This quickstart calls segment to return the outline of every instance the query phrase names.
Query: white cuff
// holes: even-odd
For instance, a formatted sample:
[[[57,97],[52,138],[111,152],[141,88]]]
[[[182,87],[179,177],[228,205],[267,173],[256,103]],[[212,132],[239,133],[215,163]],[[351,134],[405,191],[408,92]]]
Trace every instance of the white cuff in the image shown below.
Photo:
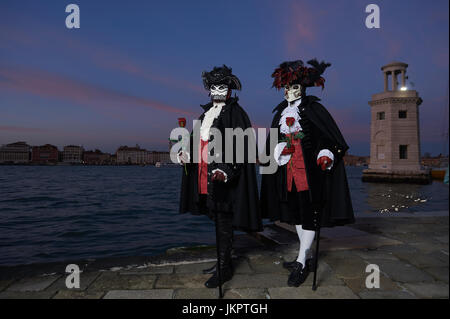
[[[285,147],[286,147],[287,143],[285,142],[281,142],[276,145],[274,151],[274,158],[278,165],[281,166],[282,166],[288,163],[291,157],[291,155],[281,155],[282,152]]]
[[[227,174],[223,171],[219,169],[214,169],[213,171],[212,169],[212,174],[213,174],[217,171],[218,171],[224,174],[225,178],[225,181],[223,182],[227,182]]]
[[[184,151],[180,151],[177,155],[177,160],[179,164],[183,165],[190,162],[190,157],[189,152]]]
[[[326,149],[322,149],[319,153],[317,157],[317,160],[321,157],[325,156],[331,159],[332,161],[331,165],[328,167],[327,168],[329,171],[332,167],[334,162],[334,155],[330,150]]]

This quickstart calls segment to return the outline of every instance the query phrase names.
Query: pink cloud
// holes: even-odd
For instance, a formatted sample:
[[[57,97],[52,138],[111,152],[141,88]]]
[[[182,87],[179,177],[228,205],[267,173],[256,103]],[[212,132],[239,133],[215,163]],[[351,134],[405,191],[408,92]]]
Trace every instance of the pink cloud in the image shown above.
[[[0,39],[1,37],[0,47],[7,49],[16,46],[28,48],[39,48],[48,49],[48,43],[41,39],[52,39],[52,43],[57,49],[70,50],[71,54],[84,57],[96,66],[104,69],[113,70],[135,76],[167,86],[188,90],[197,93],[202,93],[206,92],[202,86],[171,76],[169,70],[168,75],[161,75],[141,65],[119,50],[101,46],[101,45],[79,41],[74,37],[68,37],[60,32],[40,26],[33,31],[33,36],[25,30],[8,27],[4,27],[0,28]]]
[[[0,131],[19,132],[23,132],[28,133],[26,132],[35,133],[44,132],[48,132],[48,130],[46,129],[37,128],[33,128],[14,126],[4,126],[0,125]]]
[[[42,70],[5,67],[0,67],[0,78],[4,78],[0,82],[0,88],[15,90],[20,92],[24,92],[47,98],[53,98],[79,102],[86,105],[102,107],[108,103],[113,103],[126,106],[143,107],[148,107],[156,110],[183,115],[193,116],[196,113],[175,107],[153,100],[146,98],[134,96],[126,93],[83,82],[47,72]]]

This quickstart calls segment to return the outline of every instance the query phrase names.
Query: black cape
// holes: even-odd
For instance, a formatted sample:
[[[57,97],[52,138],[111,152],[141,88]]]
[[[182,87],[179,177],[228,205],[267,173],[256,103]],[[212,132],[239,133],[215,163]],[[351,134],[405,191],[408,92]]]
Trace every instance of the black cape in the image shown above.
[[[193,145],[200,142],[193,139],[193,134],[191,134],[190,152],[191,163],[186,164],[187,175],[184,168],[182,170],[182,179],[180,203],[179,213],[184,213],[189,212],[195,215],[206,215],[214,219],[214,209],[223,212],[228,212],[233,214],[233,227],[238,230],[249,232],[256,232],[262,230],[262,224],[261,213],[258,198],[258,193],[255,164],[249,162],[247,148],[245,148],[245,158],[244,163],[238,163],[233,160],[233,163],[225,163],[225,128],[241,128],[244,130],[251,127],[251,123],[246,113],[241,106],[237,103],[238,97],[228,99],[219,116],[214,121],[211,128],[217,128],[222,134],[222,163],[217,163],[213,162],[208,165],[208,192],[206,202],[206,210],[201,203],[198,188],[198,163],[192,163],[193,159]],[[226,183],[214,182],[210,180],[213,169],[219,169],[225,172],[228,178]],[[200,116],[199,120],[203,120],[205,112],[211,108],[212,102],[202,106],[204,109],[204,113]],[[233,149],[235,155],[236,153],[236,146],[233,142]],[[246,145],[249,140],[246,138]],[[213,141],[212,137],[209,142]]]
[[[320,213],[320,226],[327,227],[349,224],[355,222],[343,157],[345,153],[349,148],[333,118],[325,108],[319,103],[319,98],[312,96],[305,96],[299,106],[300,122],[305,136],[302,140],[302,146],[309,188],[309,196],[314,210]],[[262,175],[260,203],[263,217],[273,220],[279,220],[280,201],[287,201],[286,165],[277,168],[276,173]],[[328,149],[334,154],[334,162],[331,170],[322,171],[316,162],[318,153],[321,149]],[[287,102],[283,101],[274,110],[275,114],[271,127],[279,129],[279,122],[282,111],[288,106]],[[278,142],[284,138],[284,134],[278,131]],[[268,155],[270,135],[265,146]]]

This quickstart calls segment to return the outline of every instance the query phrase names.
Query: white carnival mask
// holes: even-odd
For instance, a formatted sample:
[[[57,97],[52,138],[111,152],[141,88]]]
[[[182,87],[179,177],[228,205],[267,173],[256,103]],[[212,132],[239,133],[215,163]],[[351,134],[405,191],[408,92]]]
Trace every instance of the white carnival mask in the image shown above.
[[[302,86],[299,84],[291,84],[293,85],[286,86],[285,89],[285,100],[288,100],[286,101],[291,102],[301,98],[301,96]]]
[[[222,101],[226,101],[226,100],[228,93],[228,86],[224,84],[219,84],[217,85],[211,85],[210,90],[210,94],[212,101],[216,101],[217,102]]]

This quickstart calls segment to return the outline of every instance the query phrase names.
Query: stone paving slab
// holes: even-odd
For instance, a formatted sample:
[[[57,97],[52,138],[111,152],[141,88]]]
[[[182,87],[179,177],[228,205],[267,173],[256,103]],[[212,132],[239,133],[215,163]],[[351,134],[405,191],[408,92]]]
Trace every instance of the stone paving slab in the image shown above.
[[[246,259],[240,258],[240,259],[233,261],[234,273],[237,274],[249,274],[253,273],[253,269],[251,268],[249,263]]]
[[[444,261],[440,258],[434,257],[437,255],[430,253],[423,253],[419,254],[415,253],[401,253],[397,254],[398,258],[420,268],[427,267],[443,267],[447,265],[448,265],[448,261],[446,262]]]
[[[365,236],[360,236],[340,238],[336,238],[330,239],[326,238],[320,241],[321,248],[319,248],[323,251],[332,250],[341,250],[360,249],[375,248],[386,245],[398,245],[402,243],[400,241],[382,236],[376,235],[367,235]]]
[[[107,292],[103,299],[172,299],[174,291],[173,289],[154,289],[152,290],[114,290]]]
[[[364,291],[359,294],[360,298],[363,299],[418,299],[414,295],[408,292],[404,291],[388,291],[373,290],[369,291]]]
[[[57,280],[61,276],[57,275],[52,275],[50,276],[45,276],[30,278],[26,278],[14,283],[6,289],[6,292],[35,292],[42,291],[48,287]]]
[[[366,277],[353,278],[343,279],[344,283],[348,287],[356,294],[360,294],[360,293],[374,290],[385,291],[394,291],[398,292],[403,289],[400,285],[396,283],[389,278],[382,274],[380,274],[380,284],[379,288],[368,289],[366,286]]]
[[[0,293],[0,299],[50,299],[54,294],[54,292],[38,291],[40,292],[21,291],[23,292],[9,291],[5,291]]]
[[[395,281],[404,283],[411,282],[433,282],[434,280],[432,276],[412,265],[402,261],[397,261],[377,259],[370,260],[370,262],[379,266],[380,271],[391,279]]]
[[[205,288],[204,284],[212,275],[206,275],[195,273],[190,274],[163,274],[159,276],[156,282],[155,288]]]
[[[4,290],[14,282],[14,279],[11,279],[7,280],[0,280],[0,292]]]
[[[444,282],[448,284],[449,282],[449,268],[447,267],[431,267],[429,268],[424,268],[424,272],[425,271],[433,276],[436,280]]]
[[[249,258],[249,263],[252,270],[256,273],[273,273],[284,274],[288,275],[290,273],[282,266],[283,260],[277,257],[271,256],[256,256],[258,257]]]
[[[319,299],[323,298],[332,299],[358,299],[358,296],[351,291],[348,287],[342,286],[319,286],[315,292],[309,287],[303,285],[297,288],[295,287],[289,287],[269,288],[268,291],[271,299]]]
[[[405,288],[413,293],[417,296],[421,298],[449,298],[449,288],[448,284],[438,283],[408,283],[403,285]]]
[[[100,272],[81,272],[80,275],[80,288],[76,288],[68,289],[66,286],[66,276],[62,276],[52,284],[46,288],[46,291],[52,291],[54,292],[67,290],[72,291],[83,291],[87,289],[101,274]]]
[[[267,292],[266,289],[262,288],[234,288],[232,289],[226,290],[224,294],[224,299],[267,299],[270,297]]]
[[[122,290],[141,290],[152,289],[154,285],[156,279],[156,275],[121,275],[116,272],[103,272],[88,288],[89,291],[99,291]]]
[[[206,263],[195,263],[175,266],[175,273],[178,274],[184,274],[195,273],[202,274],[203,270],[211,267],[216,263],[214,262],[210,262]]]
[[[219,296],[218,289],[209,289],[205,287],[206,288],[193,288],[189,289],[185,288],[177,289],[175,290],[174,299],[217,299]]]
[[[146,267],[138,269],[131,269],[118,272],[122,275],[147,275],[166,274],[170,274],[174,272],[174,266],[149,266],[151,267]]]
[[[66,290],[62,290],[57,292],[57,294],[53,296],[53,299],[101,299],[104,294],[104,292],[86,291],[76,291]]]
[[[235,288],[257,288],[278,287],[282,287],[287,285],[287,275],[278,274],[274,273],[268,273],[264,274],[252,274],[246,275],[238,274],[234,275],[232,279],[224,284],[224,289]]]

